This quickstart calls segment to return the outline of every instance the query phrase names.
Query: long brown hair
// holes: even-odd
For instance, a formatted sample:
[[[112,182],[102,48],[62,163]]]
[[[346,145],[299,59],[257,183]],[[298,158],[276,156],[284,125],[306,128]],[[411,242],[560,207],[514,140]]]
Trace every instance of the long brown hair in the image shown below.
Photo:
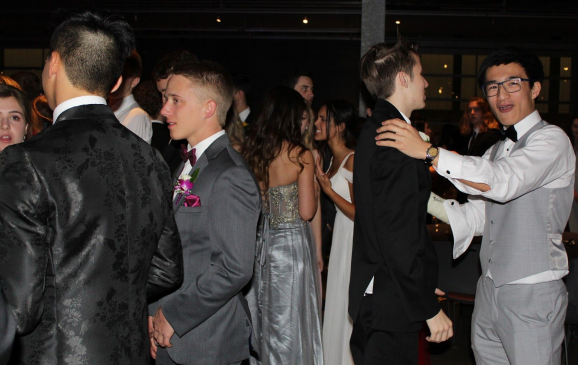
[[[488,104],[483,98],[477,97],[473,97],[468,100],[468,105],[473,102],[476,102],[482,113],[483,121],[479,128],[479,132],[480,134],[485,132],[489,129],[498,129],[499,125],[495,118],[495,117]],[[470,115],[468,111],[468,108],[467,106],[460,122],[460,133],[464,136],[469,136],[472,132],[472,128],[470,119]]]
[[[289,155],[296,148],[299,152],[297,158],[293,162],[303,170],[302,158],[307,148],[302,144],[300,127],[303,114],[307,109],[304,99],[297,91],[284,86],[276,86],[268,93],[255,125],[245,143],[243,154],[250,167],[254,172],[257,179],[262,185],[262,189],[266,192],[269,187],[269,168],[271,164],[280,154],[285,152]],[[284,143],[288,144],[287,152],[282,150]]]

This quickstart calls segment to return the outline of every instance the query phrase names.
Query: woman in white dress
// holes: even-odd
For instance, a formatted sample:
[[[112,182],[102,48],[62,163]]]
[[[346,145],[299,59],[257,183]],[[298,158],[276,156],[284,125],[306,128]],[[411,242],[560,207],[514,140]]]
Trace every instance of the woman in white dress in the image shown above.
[[[349,287],[355,208],[353,196],[353,174],[355,138],[350,132],[356,125],[358,120],[356,109],[346,101],[335,100],[327,103],[321,107],[315,124],[317,128],[315,136],[316,141],[324,141],[330,149],[333,156],[331,165],[327,172],[322,172],[321,159],[317,159],[316,175],[319,183],[324,192],[333,202],[337,209],[334,227],[328,270],[324,320],[323,327],[323,349],[325,363],[335,365],[352,365],[353,361],[350,350],[349,342],[353,326],[348,313],[348,293]]]

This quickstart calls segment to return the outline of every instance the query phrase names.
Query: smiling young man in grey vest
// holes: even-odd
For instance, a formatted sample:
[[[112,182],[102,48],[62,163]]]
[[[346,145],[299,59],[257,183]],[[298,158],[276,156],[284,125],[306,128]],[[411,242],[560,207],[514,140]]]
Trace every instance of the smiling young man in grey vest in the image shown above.
[[[562,234],[569,216],[573,197],[575,158],[569,139],[561,129],[542,120],[534,104],[540,93],[544,74],[540,60],[529,51],[518,49],[504,49],[491,53],[481,65],[478,81],[495,115],[505,128],[504,139],[493,146],[481,157],[461,156],[423,142],[415,130],[405,123],[395,120],[386,121],[380,132],[390,131],[396,133],[393,141],[379,140],[378,144],[397,148],[411,157],[430,160],[440,175],[446,177],[460,190],[470,195],[468,204],[460,205],[449,199],[444,204],[455,238],[454,257],[458,257],[467,249],[473,236],[483,234],[481,254],[482,276],[478,284],[474,314],[472,320],[472,344],[477,364],[561,364],[561,346],[564,336],[563,326],[567,304],[567,291],[561,279],[568,273],[568,262],[562,239]],[[391,132],[379,137],[391,139]]]

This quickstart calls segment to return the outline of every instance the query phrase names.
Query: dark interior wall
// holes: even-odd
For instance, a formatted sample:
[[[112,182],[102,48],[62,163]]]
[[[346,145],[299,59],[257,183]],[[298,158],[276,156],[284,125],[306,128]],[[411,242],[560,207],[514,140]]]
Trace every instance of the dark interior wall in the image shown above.
[[[281,82],[286,71],[298,68],[306,69],[313,73],[315,86],[315,105],[325,100],[337,98],[345,99],[357,106],[359,96],[359,72],[360,46],[359,41],[335,40],[298,40],[276,39],[150,39],[138,38],[137,43],[137,50],[141,54],[144,65],[144,78],[149,78],[150,71],[162,56],[169,52],[182,49],[188,50],[202,59],[216,61],[229,70],[230,74],[245,74],[252,78],[253,86],[253,93],[251,104],[256,105],[264,96],[270,88]]]

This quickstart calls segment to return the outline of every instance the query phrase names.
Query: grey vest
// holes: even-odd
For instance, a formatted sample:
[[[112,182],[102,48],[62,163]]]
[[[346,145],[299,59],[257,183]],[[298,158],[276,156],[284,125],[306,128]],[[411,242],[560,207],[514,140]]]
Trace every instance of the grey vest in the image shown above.
[[[480,256],[483,276],[487,275],[488,268],[496,287],[536,274],[551,270],[568,270],[568,260],[562,240],[562,234],[568,220],[573,199],[573,183],[566,187],[551,189],[540,187],[506,203],[500,203],[486,199],[485,225]],[[524,147],[529,136],[548,124],[544,121],[540,121],[515,143],[511,153],[520,148]],[[495,161],[496,156],[504,147],[504,141],[495,144],[491,153],[490,160]]]

